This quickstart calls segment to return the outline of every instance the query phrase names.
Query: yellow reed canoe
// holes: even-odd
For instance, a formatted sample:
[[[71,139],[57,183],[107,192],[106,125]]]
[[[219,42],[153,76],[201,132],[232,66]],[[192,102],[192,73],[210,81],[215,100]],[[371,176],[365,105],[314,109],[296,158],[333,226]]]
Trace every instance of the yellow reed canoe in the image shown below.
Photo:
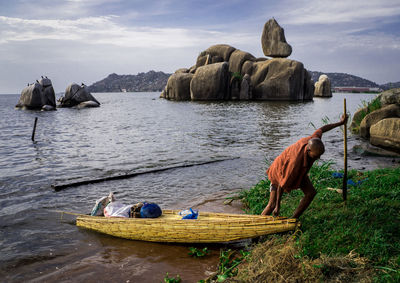
[[[213,243],[234,241],[249,238],[253,238],[258,236],[294,230],[299,224],[296,219],[290,219],[282,217],[274,218],[270,216],[235,214],[200,212],[197,220],[182,220],[178,210],[163,210],[163,215],[158,218],[110,218],[95,216],[78,215],[76,222],[77,226],[93,230],[110,235],[127,239],[157,242],[196,243]]]

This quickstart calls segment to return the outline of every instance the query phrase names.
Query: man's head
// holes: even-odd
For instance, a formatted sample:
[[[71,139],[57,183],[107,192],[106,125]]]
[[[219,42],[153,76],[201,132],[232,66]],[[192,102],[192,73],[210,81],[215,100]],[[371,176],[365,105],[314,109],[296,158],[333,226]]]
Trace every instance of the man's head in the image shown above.
[[[325,149],[323,142],[318,138],[313,138],[309,140],[307,147],[307,153],[309,157],[315,160],[320,158],[320,156],[324,153]]]

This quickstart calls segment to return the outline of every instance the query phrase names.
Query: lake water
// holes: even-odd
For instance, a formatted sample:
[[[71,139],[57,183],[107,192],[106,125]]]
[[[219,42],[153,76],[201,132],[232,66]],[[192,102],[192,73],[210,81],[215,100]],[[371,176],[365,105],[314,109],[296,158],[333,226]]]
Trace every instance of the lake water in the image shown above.
[[[131,281],[161,282],[167,271],[171,275],[180,274],[188,282],[200,280],[216,268],[219,245],[212,246],[213,253],[209,259],[192,259],[187,255],[188,247],[184,245],[170,245],[138,242],[112,238],[78,228],[74,225],[73,218],[60,218],[59,210],[89,213],[97,198],[117,191],[117,199],[127,204],[142,201],[156,202],[163,208],[205,207],[212,210],[227,210],[210,201],[231,195],[239,190],[249,188],[265,176],[266,165],[286,147],[301,137],[309,135],[315,130],[311,124],[319,127],[326,116],[333,122],[338,121],[343,109],[343,98],[347,98],[347,109],[353,114],[363,100],[370,100],[375,95],[363,94],[336,94],[330,99],[315,98],[313,102],[176,102],[159,99],[159,93],[102,93],[93,95],[101,102],[101,108],[81,109],[59,109],[53,112],[46,112],[15,110],[19,95],[0,95],[0,249],[0,277],[7,282],[27,281],[98,282],[100,277],[109,282]],[[227,161],[142,175],[132,178],[73,187],[57,192],[52,189],[51,184],[74,182],[90,178],[94,179],[123,174],[223,159]],[[352,152],[352,147],[364,141],[349,135],[349,168],[368,169],[392,165],[392,158],[363,158]],[[339,170],[343,162],[343,134],[338,128],[323,136],[327,150],[322,159],[336,161]],[[30,141],[35,117],[39,117],[34,142]]]

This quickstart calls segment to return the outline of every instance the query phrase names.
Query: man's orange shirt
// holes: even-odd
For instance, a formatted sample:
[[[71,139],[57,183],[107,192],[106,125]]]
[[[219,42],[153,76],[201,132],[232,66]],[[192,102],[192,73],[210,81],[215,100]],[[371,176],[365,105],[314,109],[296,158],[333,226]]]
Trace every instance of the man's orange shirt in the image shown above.
[[[312,166],[314,161],[309,159],[307,153],[307,145],[310,139],[315,138],[322,138],[322,130],[318,129],[310,136],[301,139],[284,150],[274,161],[268,169],[267,172],[268,178],[275,187],[281,186],[286,192],[299,188],[304,178]]]

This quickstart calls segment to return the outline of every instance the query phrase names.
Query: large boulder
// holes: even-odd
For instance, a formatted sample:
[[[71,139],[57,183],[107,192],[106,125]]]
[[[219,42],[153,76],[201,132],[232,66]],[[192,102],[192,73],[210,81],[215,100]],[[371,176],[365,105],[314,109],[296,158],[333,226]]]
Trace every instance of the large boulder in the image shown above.
[[[201,66],[203,66],[207,64],[212,64],[226,61],[227,62],[228,62],[231,55],[236,49],[233,47],[229,45],[223,44],[217,44],[219,45],[214,45],[205,50],[206,51],[201,52],[197,58],[196,65],[197,68]]]
[[[243,77],[242,82],[241,80],[239,99],[242,100],[248,100],[252,99],[252,92],[250,82],[250,76],[247,74],[246,73]]]
[[[292,52],[292,48],[286,41],[283,28],[279,26],[279,25],[275,19],[271,19],[265,23],[262,34],[261,41],[263,52],[265,56],[274,57],[280,57],[285,58],[289,56]]]
[[[242,51],[238,49],[237,49],[230,55],[229,62],[229,71],[232,73],[241,73],[243,64],[247,61],[254,61],[256,58],[251,54],[247,52]]]
[[[190,73],[183,73],[179,72],[170,76],[167,83],[165,94],[165,98],[173,100],[181,101],[184,100],[189,100],[191,99],[190,94],[190,83],[194,75]]]
[[[359,126],[363,118],[364,117],[365,117],[368,112],[368,107],[364,107],[360,108],[353,114],[352,121],[350,125],[350,128],[353,133],[359,133]]]
[[[253,69],[254,61],[245,61],[242,66],[241,74],[244,75],[249,74],[247,75],[251,76],[253,72]]]
[[[220,62],[222,63],[217,63],[203,66],[198,68],[191,81],[190,86],[190,94],[192,100],[219,100],[228,99],[227,95],[228,93],[229,74],[228,70],[229,66],[227,62]]]
[[[189,73],[190,71],[190,69],[185,68],[181,68],[177,70],[176,69],[175,74],[180,73]]]
[[[396,104],[400,105],[400,88],[394,88],[396,89],[391,89],[383,92],[379,95],[379,99],[380,99],[382,105],[392,104]]]
[[[331,83],[330,80],[327,75],[324,74],[320,76],[318,81],[315,83],[315,87],[314,96],[321,97],[332,97],[331,87]]]
[[[16,106],[18,108],[36,109],[47,110],[55,110],[56,108],[55,93],[52,84],[51,80],[46,77],[42,78],[35,83],[29,85],[22,90],[20,98]]]
[[[379,146],[393,150],[400,153],[400,118],[388,118],[382,120],[371,126],[370,131],[370,143],[374,145]]]
[[[83,84],[80,86],[74,83],[69,85],[66,89],[64,96],[60,100],[60,107],[72,107],[77,106],[80,104],[82,105],[81,106],[77,108],[82,108],[83,104],[87,107],[99,107],[100,103],[95,99]],[[91,101],[95,103],[89,103],[81,104],[81,103],[84,102],[89,102],[87,101]]]
[[[251,84],[253,87],[252,93],[253,99],[260,100],[295,100],[299,101],[307,100],[311,97],[312,99],[312,93],[305,93],[305,91],[310,92],[309,80],[302,63],[292,60],[280,58],[276,58],[267,61],[255,62],[253,65],[253,73],[251,77]]]
[[[365,138],[369,138],[370,134],[370,130],[371,126],[375,124],[381,120],[386,118],[399,117],[400,117],[400,106],[399,106],[395,104],[391,104],[389,105],[381,108],[370,113],[364,117],[360,124],[360,135]]]
[[[311,75],[305,68],[304,71],[304,96],[303,100],[307,101],[313,99],[314,91],[315,90],[314,83],[312,79]]]

